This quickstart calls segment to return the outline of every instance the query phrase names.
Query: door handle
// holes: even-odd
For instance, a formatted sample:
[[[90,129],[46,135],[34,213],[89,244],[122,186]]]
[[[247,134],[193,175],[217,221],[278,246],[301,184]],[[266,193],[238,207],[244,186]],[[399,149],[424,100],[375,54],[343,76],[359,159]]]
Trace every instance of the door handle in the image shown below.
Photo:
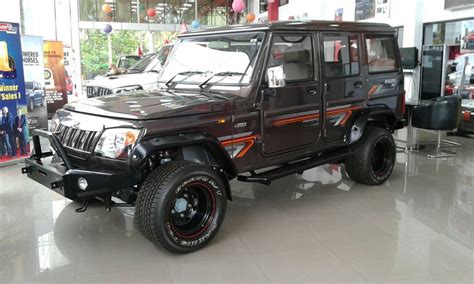
[[[358,88],[362,88],[363,84],[362,81],[357,81],[353,83],[354,87],[358,89]]]
[[[308,87],[306,90],[309,95],[316,96],[318,93],[316,88],[314,88]]]

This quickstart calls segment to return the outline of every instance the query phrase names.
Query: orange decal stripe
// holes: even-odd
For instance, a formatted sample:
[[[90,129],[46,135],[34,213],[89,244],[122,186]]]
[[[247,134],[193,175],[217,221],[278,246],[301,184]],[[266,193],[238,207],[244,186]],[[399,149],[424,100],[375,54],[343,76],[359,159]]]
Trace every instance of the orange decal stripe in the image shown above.
[[[250,149],[255,143],[255,141],[257,137],[256,135],[251,135],[253,136],[247,136],[239,138],[227,140],[220,143],[224,146],[227,146],[233,144],[244,143],[246,144],[242,150],[240,151],[236,157],[236,158],[240,158],[244,156]]]
[[[240,158],[244,156],[254,144],[255,142],[254,138],[253,140],[250,140],[245,143],[248,143],[238,154],[236,157],[236,158]]]
[[[273,123],[273,125],[278,126],[280,126],[298,122],[300,122],[311,119],[319,118],[319,114],[311,114],[313,115],[308,115],[290,118],[286,119],[278,120]]]
[[[301,122],[307,120],[319,118],[321,116],[318,114],[311,114],[313,115],[308,115],[300,116],[274,121],[273,124],[275,126],[281,126],[298,122]],[[342,109],[338,109],[330,111],[327,112],[327,116],[333,116],[342,113],[347,112],[348,116],[344,118],[341,122],[345,123],[351,115],[353,110],[357,110],[363,108],[359,106],[355,106],[355,107],[346,108]]]
[[[368,94],[369,98],[371,96],[376,92],[378,85],[373,85],[369,90]]]
[[[340,125],[344,126],[345,124],[351,116],[352,115],[352,111],[350,111],[346,113],[345,117],[341,120]]]

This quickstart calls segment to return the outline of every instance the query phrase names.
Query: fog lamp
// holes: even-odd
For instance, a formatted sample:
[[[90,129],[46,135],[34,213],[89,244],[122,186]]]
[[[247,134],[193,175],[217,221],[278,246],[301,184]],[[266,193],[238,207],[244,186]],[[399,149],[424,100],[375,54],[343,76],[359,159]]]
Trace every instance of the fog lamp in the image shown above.
[[[78,180],[78,185],[81,190],[86,190],[88,186],[88,182],[87,181],[84,177],[80,177]]]

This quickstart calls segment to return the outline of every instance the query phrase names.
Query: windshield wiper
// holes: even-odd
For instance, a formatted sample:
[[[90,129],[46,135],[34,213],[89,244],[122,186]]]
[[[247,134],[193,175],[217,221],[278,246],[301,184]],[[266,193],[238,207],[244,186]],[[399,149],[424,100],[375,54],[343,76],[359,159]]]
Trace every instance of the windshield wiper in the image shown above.
[[[223,76],[223,78],[222,79],[217,82],[219,82],[226,78],[230,76],[242,76],[246,74],[239,72],[226,71],[224,72],[220,72],[213,74],[203,81],[199,86],[201,89],[207,85],[209,81],[215,77],[216,76]]]
[[[184,72],[179,72],[177,73],[164,84],[168,87],[170,87],[172,85],[173,81],[176,77],[181,75],[186,76],[186,77],[181,80],[181,81],[190,77],[193,75],[203,74],[206,72],[198,71],[182,71]]]

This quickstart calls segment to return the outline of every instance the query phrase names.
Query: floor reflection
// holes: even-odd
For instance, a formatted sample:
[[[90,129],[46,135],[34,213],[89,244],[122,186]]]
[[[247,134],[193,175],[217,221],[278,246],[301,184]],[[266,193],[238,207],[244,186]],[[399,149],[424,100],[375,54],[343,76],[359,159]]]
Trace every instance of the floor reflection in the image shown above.
[[[421,280],[472,281],[473,251],[474,140],[465,138],[453,138],[463,144],[455,158],[429,160],[423,152],[403,152],[398,154],[393,176],[384,185],[373,187],[358,184],[349,179],[342,165],[328,165],[309,170],[300,175],[293,175],[274,182],[270,186],[232,182],[234,201],[229,203],[226,220],[217,238],[209,247],[192,255],[176,256],[156,248],[143,238],[134,226],[133,220],[134,208],[115,208],[108,214],[101,204],[92,204],[86,213],[76,213],[75,209],[80,206],[36,185],[19,174],[20,165],[1,169],[0,209],[0,283],[46,281],[66,282],[85,281],[133,281],[132,277],[153,281],[186,280],[180,270],[185,269],[196,269],[195,280],[234,280],[223,274],[210,276],[203,273],[211,263],[239,280],[271,280],[288,279],[339,281],[383,281],[408,279]]]

